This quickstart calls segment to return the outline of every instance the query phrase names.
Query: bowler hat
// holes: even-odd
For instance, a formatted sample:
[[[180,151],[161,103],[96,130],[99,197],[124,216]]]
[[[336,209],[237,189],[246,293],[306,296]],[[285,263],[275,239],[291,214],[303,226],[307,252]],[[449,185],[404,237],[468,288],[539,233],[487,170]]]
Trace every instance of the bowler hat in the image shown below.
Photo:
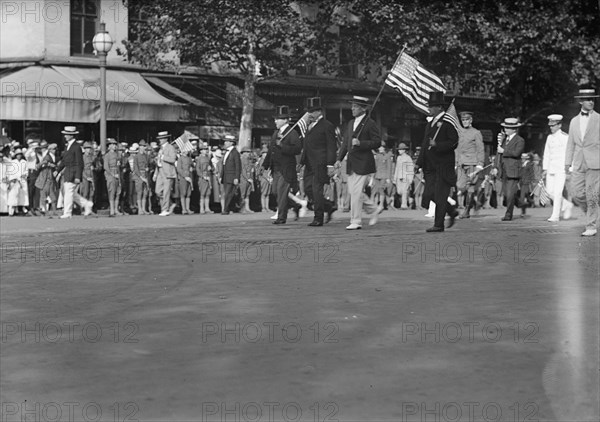
[[[444,98],[444,92],[438,91],[433,91],[429,93],[428,107],[429,106],[436,106],[445,105],[446,103],[445,99]]]
[[[311,112],[323,109],[322,105],[322,101],[320,97],[310,97],[312,98],[307,98],[305,104],[305,108],[307,112]]]
[[[595,90],[592,88],[581,88],[583,89],[579,89],[579,91],[577,95],[575,95],[575,98],[582,99],[598,98],[600,95],[596,94]]]
[[[512,118],[505,118],[501,125],[502,126],[506,128],[517,128],[523,126],[523,124],[519,122],[519,120],[520,119],[511,117]]]
[[[65,126],[63,131],[61,131],[62,134],[69,135],[74,135],[79,134],[76,127],[74,126]]]
[[[348,101],[352,104],[356,104],[365,108],[370,106],[370,102],[368,98],[360,96],[353,96],[352,100]]]
[[[274,115],[274,119],[287,119],[291,117],[289,106],[285,105],[280,105],[282,106],[277,106],[276,112]]]

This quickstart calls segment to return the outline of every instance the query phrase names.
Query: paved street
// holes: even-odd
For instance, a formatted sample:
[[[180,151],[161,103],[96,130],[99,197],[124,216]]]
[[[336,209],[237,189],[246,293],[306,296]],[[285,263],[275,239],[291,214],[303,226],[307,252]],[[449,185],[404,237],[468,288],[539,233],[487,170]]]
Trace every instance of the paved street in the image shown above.
[[[282,226],[271,225],[270,214],[192,216],[52,219],[0,217],[2,248],[0,313],[2,322],[1,384],[2,420],[157,421],[598,421],[600,413],[598,405],[599,317],[599,237],[580,238],[584,223],[579,210],[571,221],[548,223],[549,209],[532,209],[528,218],[501,223],[502,210],[484,210],[443,233],[423,233],[433,223],[419,211],[384,211],[378,225],[351,232],[344,230],[350,214],[336,213],[332,222],[321,228],[306,227],[310,217]]]

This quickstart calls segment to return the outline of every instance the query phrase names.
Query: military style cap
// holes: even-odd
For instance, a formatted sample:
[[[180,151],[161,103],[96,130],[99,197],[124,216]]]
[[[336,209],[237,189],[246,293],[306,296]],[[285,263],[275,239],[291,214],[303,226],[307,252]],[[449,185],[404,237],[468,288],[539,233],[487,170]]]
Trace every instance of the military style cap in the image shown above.
[[[549,121],[547,125],[552,126],[563,121],[563,116],[559,114],[552,114],[547,117]]]

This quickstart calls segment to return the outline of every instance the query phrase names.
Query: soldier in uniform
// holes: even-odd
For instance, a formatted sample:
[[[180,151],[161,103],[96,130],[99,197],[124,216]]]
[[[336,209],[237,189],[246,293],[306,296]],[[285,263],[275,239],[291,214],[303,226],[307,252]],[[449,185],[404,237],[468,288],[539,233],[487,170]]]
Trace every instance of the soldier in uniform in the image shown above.
[[[161,147],[157,159],[157,171],[154,176],[156,180],[156,193],[160,199],[161,207],[161,212],[159,216],[163,217],[171,214],[175,208],[175,204],[171,204],[171,195],[175,184],[177,171],[175,166],[177,158],[176,151],[170,141],[170,134],[166,131],[158,133],[157,139],[161,142]]]
[[[272,174],[270,169],[264,169],[264,163],[268,152],[268,148],[265,144],[262,150],[261,155],[257,163],[255,172],[258,176],[259,186],[260,184],[261,204],[261,212],[270,212],[269,205],[269,197],[271,193],[272,187]]]
[[[109,216],[113,217],[117,215],[122,215],[118,209],[118,203],[119,195],[121,191],[120,186],[121,182],[120,173],[120,158],[117,149],[117,141],[112,138],[107,138],[108,150],[104,156],[103,166],[104,168],[104,173],[107,186],[109,205]]]
[[[463,202],[462,197],[467,194],[466,207],[460,218],[470,218],[470,212],[471,208],[475,207],[478,195],[478,190],[481,184],[483,165],[485,160],[483,138],[481,132],[472,126],[473,118],[473,112],[469,111],[464,111],[460,113],[460,118],[464,129],[459,136],[459,140],[456,155],[457,182],[456,186],[458,191],[458,201],[459,207]]]
[[[244,147],[241,152],[241,158],[240,156],[241,164],[240,190],[242,204],[240,206],[242,214],[253,213],[253,212],[250,208],[250,195],[254,190],[254,164],[252,161],[251,151],[248,147]]]
[[[398,147],[399,153],[396,162],[394,174],[394,184],[395,182],[397,192],[401,198],[401,209],[407,209],[409,205],[409,188],[413,182],[414,176],[414,166],[413,161],[407,153],[408,147],[405,143],[401,143]]]
[[[212,213],[209,206],[210,204],[210,195],[212,184],[212,165],[210,157],[208,155],[208,146],[203,143],[199,146],[200,150],[200,154],[196,159],[196,163],[195,168],[198,180],[199,200],[199,209],[200,214]]]
[[[385,145],[383,142],[374,155],[376,171],[374,175],[372,190],[371,195],[371,199],[377,206],[383,206],[388,192],[391,191],[391,183],[393,175],[393,156],[391,152],[387,150]]]
[[[179,187],[180,199],[182,210],[182,215],[186,215],[193,214],[190,209],[190,204],[192,188],[193,183],[191,178],[193,169],[192,160],[189,151],[180,152],[177,162],[177,171]]]
[[[84,166],[82,175],[81,186],[81,194],[85,199],[93,201],[95,192],[94,173],[94,166],[96,159],[92,147],[92,143],[89,141],[85,141],[83,145],[84,151],[83,156]]]
[[[131,179],[133,180],[135,187],[137,207],[139,216],[140,215],[152,214],[146,210],[149,188],[148,184],[150,159],[146,151],[146,141],[142,139],[139,144],[139,151],[134,157],[131,172]]]

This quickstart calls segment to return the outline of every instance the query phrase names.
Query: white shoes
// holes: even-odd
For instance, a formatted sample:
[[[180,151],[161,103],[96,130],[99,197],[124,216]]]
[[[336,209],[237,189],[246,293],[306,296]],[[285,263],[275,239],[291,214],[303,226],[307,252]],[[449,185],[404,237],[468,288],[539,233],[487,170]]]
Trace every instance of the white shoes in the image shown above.
[[[304,200],[302,200],[298,203],[302,206],[301,207],[299,211],[299,217],[302,218],[306,216],[308,212],[308,207],[307,209],[308,201]]]
[[[69,215],[66,215],[64,214],[59,217],[61,219],[69,219],[73,216]]]
[[[383,206],[379,205],[381,206],[376,207],[378,208],[373,212],[373,216],[370,218],[369,225],[372,226],[376,224],[378,220],[379,216],[383,210]]]
[[[552,218],[547,219],[548,222],[559,222],[559,218],[554,218],[550,217]]]
[[[597,234],[597,229],[587,229],[580,235],[583,236],[593,236]]]
[[[269,218],[272,220],[277,220],[278,216],[278,213],[275,213],[274,215]]]
[[[85,209],[84,216],[88,216],[92,214],[93,203],[91,201],[87,203],[87,205],[83,208]]]
[[[159,214],[158,215],[162,217],[165,217],[171,214],[170,213],[169,211],[164,211]]]
[[[430,218],[434,218],[435,216],[435,214],[432,214],[429,213],[425,214],[425,217]]]
[[[571,218],[572,214],[573,204],[569,203],[568,203],[566,208],[563,213],[563,219],[567,220]]]
[[[362,228],[362,226],[358,224],[352,223],[350,225],[346,227],[346,230],[358,230]]]

